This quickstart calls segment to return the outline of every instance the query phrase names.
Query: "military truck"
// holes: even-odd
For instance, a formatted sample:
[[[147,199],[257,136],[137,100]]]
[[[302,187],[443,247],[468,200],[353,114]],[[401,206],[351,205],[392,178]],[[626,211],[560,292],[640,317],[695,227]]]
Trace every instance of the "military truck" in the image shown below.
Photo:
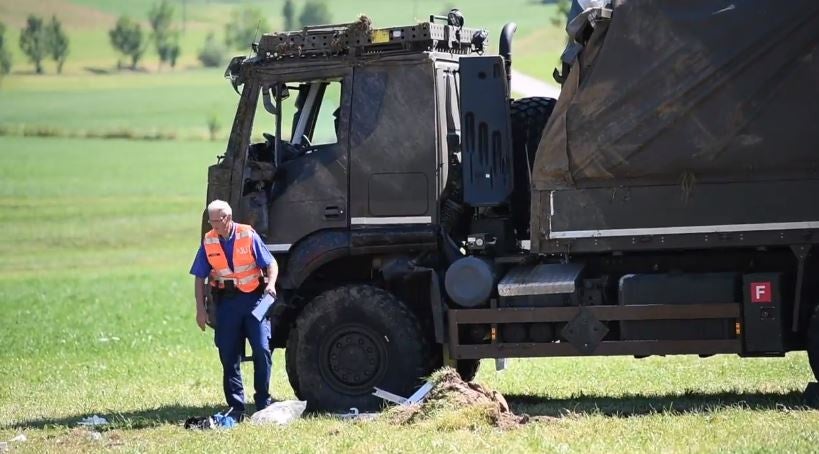
[[[467,27],[460,11],[407,26],[375,28],[365,16],[353,23],[262,35],[250,55],[233,58],[226,72],[240,99],[225,153],[209,170],[207,198],[229,200],[239,221],[253,225],[280,262],[280,302],[274,307],[272,347],[285,348],[287,375],[296,394],[315,410],[373,409],[382,405],[374,387],[407,397],[431,371],[443,365],[455,366],[465,379],[472,379],[482,358],[613,355],[736,354],[744,357],[779,356],[806,349],[814,372],[819,372],[819,263],[811,251],[819,239],[819,129],[813,123],[819,116],[819,6],[811,1],[617,1],[583,10],[568,26],[571,41],[554,76],[563,84],[559,99],[511,97],[510,86],[514,24],[507,24],[500,33],[498,54],[489,53],[486,30]]]

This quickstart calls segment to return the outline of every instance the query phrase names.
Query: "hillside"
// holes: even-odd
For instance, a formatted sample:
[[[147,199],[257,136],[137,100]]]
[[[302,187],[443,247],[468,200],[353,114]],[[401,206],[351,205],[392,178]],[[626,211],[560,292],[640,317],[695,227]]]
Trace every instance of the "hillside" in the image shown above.
[[[486,28],[490,33],[490,44],[494,49],[500,29],[505,22],[515,21],[519,27],[519,45],[515,50],[528,60],[532,57],[553,60],[563,44],[562,30],[551,25],[549,19],[554,13],[555,5],[541,3],[534,0],[508,0],[500,11],[497,2],[489,0],[471,0],[462,4],[423,0],[396,2],[373,0],[334,0],[327,2],[334,22],[350,22],[360,14],[367,14],[376,26],[400,25],[424,20],[432,13],[441,13],[456,5],[464,12],[468,26]],[[66,72],[85,72],[114,67],[118,57],[109,44],[108,33],[120,15],[124,14],[143,22],[144,31],[150,30],[146,19],[149,8],[159,0],[108,1],[104,0],[42,0],[22,2],[18,0],[0,0],[0,20],[8,25],[7,38],[14,57],[14,73],[30,73],[32,68],[19,49],[17,43],[20,29],[29,13],[49,17],[54,14],[63,22],[71,41],[71,52],[65,67]],[[173,0],[176,10],[175,18],[179,27],[184,30],[181,37],[182,53],[179,65],[183,68],[198,65],[196,55],[208,33],[213,31],[221,39],[231,10],[242,4],[251,4],[263,9],[274,32],[283,28],[281,15],[282,1]],[[155,70],[157,65],[156,51],[148,49],[142,65],[149,70]],[[297,16],[306,0],[295,0]],[[53,69],[47,64],[47,71]]]
[[[160,0],[40,0],[36,1],[0,0],[0,20],[7,25],[6,40],[13,55],[12,74],[0,80],[0,135],[111,136],[130,137],[161,136],[187,139],[208,137],[207,120],[215,117],[220,127],[219,136],[226,135],[236,109],[236,96],[223,78],[223,67],[204,69],[196,58],[207,34],[213,31],[221,41],[232,10],[243,4],[252,4],[263,9],[274,31],[282,29],[281,8],[284,1],[173,0],[178,28],[184,29],[181,39],[181,56],[176,68],[160,67],[156,51],[149,46],[137,72],[116,69],[120,57],[109,44],[108,32],[120,15],[125,14],[142,21],[143,33],[147,34],[150,27],[146,20],[149,9]],[[499,31],[505,22],[515,20],[519,26],[514,51],[514,67],[520,71],[548,82],[564,40],[562,31],[549,22],[556,7],[529,0],[508,0],[501,12],[495,2],[488,0],[470,0],[462,9],[468,26],[488,28],[490,51],[496,47]],[[70,53],[62,75],[57,75],[53,61],[44,61],[45,75],[35,75],[33,65],[25,59],[18,45],[19,33],[29,13],[49,17],[53,13],[62,21],[70,40]],[[430,13],[444,13],[456,3],[422,0],[399,2],[386,2],[374,0],[334,0],[327,2],[334,21],[352,21],[361,13],[369,15],[376,27],[406,24],[427,19]],[[295,0],[297,16],[306,0]]]

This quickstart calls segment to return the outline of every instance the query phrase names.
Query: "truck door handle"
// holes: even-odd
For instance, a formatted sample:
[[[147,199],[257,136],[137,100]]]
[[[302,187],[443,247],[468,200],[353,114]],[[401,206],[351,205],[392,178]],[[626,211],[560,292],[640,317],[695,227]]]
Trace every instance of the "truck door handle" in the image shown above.
[[[324,219],[340,219],[344,212],[340,207],[336,206],[327,206],[324,210]]]

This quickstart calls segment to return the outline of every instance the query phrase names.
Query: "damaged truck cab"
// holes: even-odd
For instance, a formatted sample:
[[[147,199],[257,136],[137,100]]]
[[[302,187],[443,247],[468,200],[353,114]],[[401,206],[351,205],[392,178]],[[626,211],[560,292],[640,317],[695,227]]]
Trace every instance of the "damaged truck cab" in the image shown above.
[[[208,171],[208,200],[219,198],[229,201],[235,210],[235,219],[253,226],[280,262],[279,286],[283,297],[275,322],[273,346],[287,347],[289,377],[294,389],[328,394],[303,396],[316,408],[366,408],[378,405],[378,399],[369,395],[376,384],[397,393],[409,393],[419,378],[441,364],[442,353],[432,329],[431,284],[438,290],[437,276],[440,223],[459,221],[453,217],[442,219],[439,205],[443,192],[457,190],[448,171],[460,143],[456,126],[460,121],[457,72],[459,57],[483,51],[483,31],[431,22],[374,31],[361,23],[309,28],[305,32],[263,35],[252,58],[235,57],[225,73],[241,96],[225,156]],[[360,307],[336,315],[357,323],[324,325],[347,304]],[[436,310],[440,345],[442,308],[439,296]],[[309,322],[310,308],[316,308],[320,328]],[[323,360],[316,362],[313,350],[320,349]],[[502,64],[500,57],[491,56],[491,64]],[[491,77],[505,77],[501,67]],[[505,102],[505,93],[498,93],[498,101]]]
[[[225,73],[241,97],[225,154],[208,172],[208,198],[228,200],[236,220],[253,226],[280,262],[280,302],[275,306],[272,346],[285,349],[287,376],[296,394],[314,410],[374,409],[382,405],[373,388],[408,397],[434,368],[449,364],[471,380],[482,358],[612,355],[729,354],[772,357],[806,349],[815,374],[819,371],[819,260],[811,252],[819,241],[819,206],[811,199],[819,188],[817,160],[819,104],[795,102],[801,96],[817,97],[819,5],[805,0],[782,5],[760,0],[715,13],[709,2],[617,1],[583,10],[568,26],[572,40],[556,78],[564,85],[559,99],[511,97],[509,85],[513,23],[501,30],[498,56],[486,52],[486,30],[467,28],[459,10],[407,27],[373,28],[366,16],[351,24],[310,27],[298,32],[265,34],[254,46],[255,56],[234,58]],[[760,27],[761,11],[775,8],[781,17]]]

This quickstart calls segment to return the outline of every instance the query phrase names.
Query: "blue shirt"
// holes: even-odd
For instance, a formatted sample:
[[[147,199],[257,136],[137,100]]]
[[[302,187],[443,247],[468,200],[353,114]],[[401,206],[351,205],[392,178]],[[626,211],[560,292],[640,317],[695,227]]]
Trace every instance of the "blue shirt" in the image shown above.
[[[252,237],[252,247],[257,266],[265,271],[275,259],[266,247],[257,233],[253,230]],[[205,252],[204,247],[201,243],[190,270],[190,274],[203,279],[209,276],[212,267],[208,261]],[[220,244],[225,254],[229,267],[233,269],[232,259],[236,228],[234,228],[230,236],[226,239],[219,236]]]

